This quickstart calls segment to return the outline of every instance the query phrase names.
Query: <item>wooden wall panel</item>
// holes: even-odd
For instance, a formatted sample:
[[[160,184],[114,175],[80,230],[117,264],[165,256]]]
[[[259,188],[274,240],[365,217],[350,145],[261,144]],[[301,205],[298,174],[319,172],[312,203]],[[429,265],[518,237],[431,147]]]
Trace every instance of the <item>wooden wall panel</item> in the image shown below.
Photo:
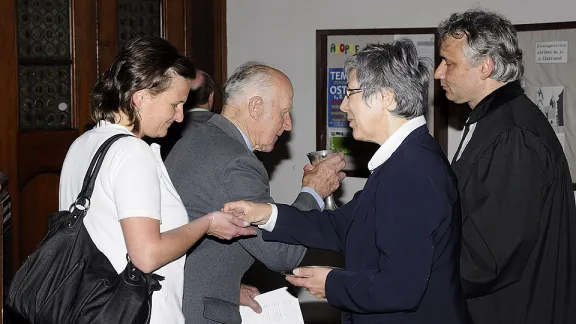
[[[219,113],[222,105],[220,88],[227,77],[226,28],[226,0],[188,0],[189,7],[188,12],[189,22],[187,26],[188,32],[186,38],[190,45],[186,53],[190,57],[197,68],[201,69],[210,75],[213,79],[216,86],[214,107],[216,112]]]
[[[97,24],[97,0],[74,0],[72,3],[72,19],[73,73],[73,115],[74,117],[72,127],[78,129],[81,135],[84,130],[84,126],[91,121],[89,109],[90,103],[90,94],[96,82],[98,70],[97,43],[97,29],[95,28]]]
[[[169,41],[182,53],[186,53],[186,47],[185,45],[186,41],[185,32],[186,28],[185,24],[186,6],[186,0],[172,0],[168,1],[166,0],[162,2],[163,6],[162,11],[163,16],[162,19],[162,36]]]
[[[117,47],[117,0],[98,0],[97,9],[97,15],[99,22],[97,27],[98,53],[98,70],[97,75],[99,76],[111,65],[114,60],[118,50]]]
[[[31,202],[32,203],[22,204],[21,209],[21,227],[26,229],[26,239],[21,241],[21,253],[26,256],[32,253],[46,234],[48,230],[48,218],[51,214],[46,212],[47,210],[58,211],[58,199],[59,175],[52,173],[44,173],[37,176],[24,187],[20,195],[23,201]]]
[[[75,128],[68,130],[57,130],[28,132],[20,133],[18,137],[19,144],[18,149],[19,164],[18,165],[18,188],[20,191],[27,186],[30,181],[40,174],[48,172],[57,174],[60,172],[64,159],[69,148],[73,141],[78,137],[79,133]],[[48,212],[54,212],[57,210],[51,210]],[[53,144],[58,142],[58,146]]]

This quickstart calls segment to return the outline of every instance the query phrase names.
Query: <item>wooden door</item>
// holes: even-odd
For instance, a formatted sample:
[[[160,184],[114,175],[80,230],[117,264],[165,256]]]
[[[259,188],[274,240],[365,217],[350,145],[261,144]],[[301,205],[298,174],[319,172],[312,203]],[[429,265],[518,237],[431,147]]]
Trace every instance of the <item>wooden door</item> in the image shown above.
[[[12,262],[12,272],[17,269],[25,257],[32,252],[46,233],[47,217],[58,209],[58,190],[60,169],[68,148],[91,121],[89,114],[89,97],[98,75],[111,64],[119,48],[134,36],[148,34],[161,36],[169,40],[182,52],[191,52],[189,16],[191,0],[0,0],[0,37],[3,47],[2,59],[0,63],[0,87],[3,101],[0,111],[0,170],[10,178],[9,190],[13,199],[13,238],[9,249]]]
[[[11,256],[12,271],[18,268],[23,257],[32,252],[46,232],[46,217],[58,209],[58,189],[60,169],[67,149],[89,119],[88,98],[97,75],[96,30],[96,0],[5,0],[0,3],[0,36],[2,40],[3,51],[0,69],[3,106],[0,112],[0,168],[10,179],[8,190],[12,197],[12,244],[5,246]]]

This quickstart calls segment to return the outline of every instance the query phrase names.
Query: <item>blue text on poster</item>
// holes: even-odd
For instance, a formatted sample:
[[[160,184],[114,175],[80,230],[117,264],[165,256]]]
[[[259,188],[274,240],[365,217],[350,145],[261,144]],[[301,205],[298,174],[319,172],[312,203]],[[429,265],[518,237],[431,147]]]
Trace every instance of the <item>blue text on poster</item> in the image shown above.
[[[328,68],[328,95],[327,106],[328,112],[327,116],[328,120],[328,127],[347,127],[347,117],[344,112],[340,111],[340,107],[345,95],[345,89],[347,81],[347,76],[346,76],[343,68]]]

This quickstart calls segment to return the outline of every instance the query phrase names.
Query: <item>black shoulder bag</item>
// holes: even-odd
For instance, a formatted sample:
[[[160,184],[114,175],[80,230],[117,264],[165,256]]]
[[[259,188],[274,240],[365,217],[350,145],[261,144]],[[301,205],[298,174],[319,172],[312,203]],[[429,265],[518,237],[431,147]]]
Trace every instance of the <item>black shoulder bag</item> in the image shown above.
[[[152,293],[161,289],[160,281],[163,277],[153,274],[143,273],[132,264],[129,259],[126,267],[119,275],[104,254],[96,247],[85,228],[83,220],[88,210],[96,178],[107,151],[114,142],[128,134],[119,134],[113,136],[104,142],[96,153],[85,176],[82,189],[69,211],[60,211],[50,216],[48,222],[49,231],[39,246],[28,258],[17,272],[10,287],[6,304],[34,324],[76,324],[81,323],[132,324],[142,324],[149,323],[150,317]]]

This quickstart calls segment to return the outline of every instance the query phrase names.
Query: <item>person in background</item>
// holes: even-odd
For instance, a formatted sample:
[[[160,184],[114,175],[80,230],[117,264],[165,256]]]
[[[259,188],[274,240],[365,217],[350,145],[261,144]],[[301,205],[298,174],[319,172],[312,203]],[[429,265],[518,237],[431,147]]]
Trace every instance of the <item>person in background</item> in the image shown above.
[[[190,93],[184,106],[185,120],[184,118],[185,124],[187,120],[201,123],[205,122],[212,117],[213,113],[214,95],[214,83],[211,77],[206,73],[197,69],[196,78],[193,82]]]

